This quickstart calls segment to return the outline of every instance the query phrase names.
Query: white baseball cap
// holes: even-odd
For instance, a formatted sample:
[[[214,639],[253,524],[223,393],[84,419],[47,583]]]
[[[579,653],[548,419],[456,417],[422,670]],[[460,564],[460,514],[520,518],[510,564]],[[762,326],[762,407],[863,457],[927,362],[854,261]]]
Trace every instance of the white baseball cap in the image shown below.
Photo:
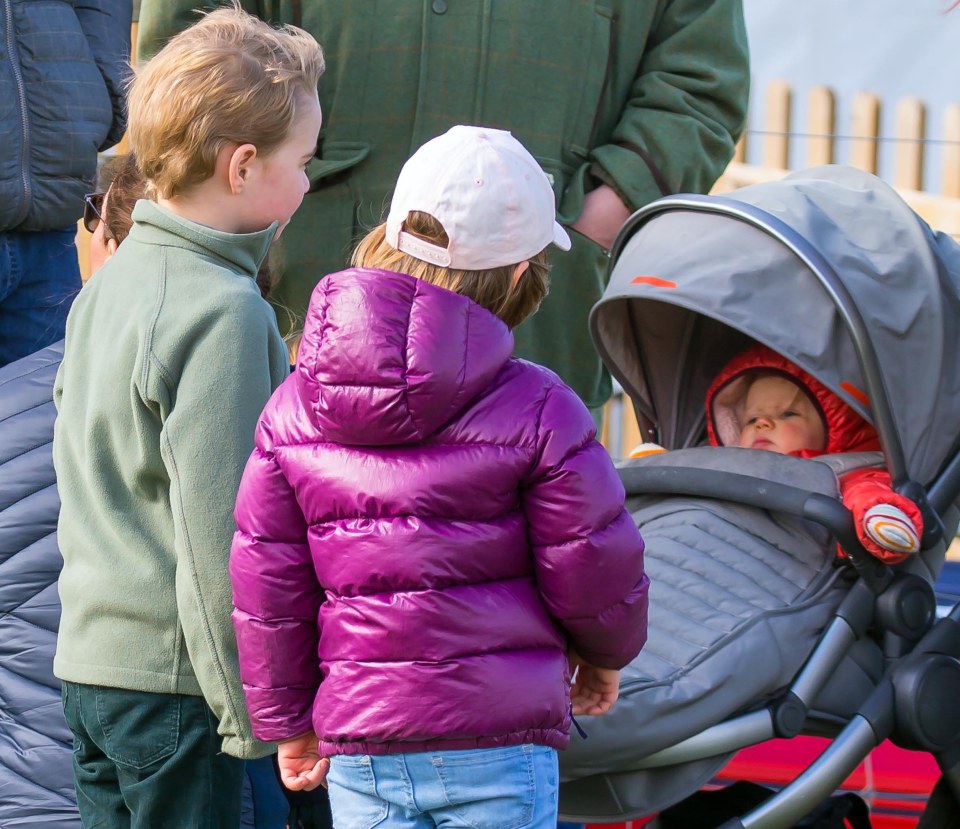
[[[572,246],[567,232],[556,222],[554,193],[546,174],[529,152],[507,131],[480,127],[459,125],[422,145],[401,168],[386,224],[386,242],[396,249],[434,265],[465,270],[485,270],[515,264],[530,259],[552,243],[566,251]],[[405,231],[404,223],[412,211],[427,213],[440,222],[450,241],[446,249]]]

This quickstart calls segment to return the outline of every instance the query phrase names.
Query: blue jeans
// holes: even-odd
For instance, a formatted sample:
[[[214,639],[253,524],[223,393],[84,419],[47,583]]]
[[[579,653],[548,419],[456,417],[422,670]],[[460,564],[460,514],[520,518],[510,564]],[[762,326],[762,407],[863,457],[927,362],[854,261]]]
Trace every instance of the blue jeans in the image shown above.
[[[433,829],[441,825],[445,829],[556,829],[558,801],[558,764],[556,751],[548,747],[527,744],[513,747],[382,755],[337,755],[332,758],[328,778],[329,792],[335,826],[340,829]]]
[[[63,682],[63,707],[66,720],[73,734],[73,758],[76,792],[81,821],[84,829],[236,829],[240,825],[243,761],[222,753],[217,721],[202,697],[143,692]]]
[[[36,232],[0,232],[0,367],[47,346],[63,338],[67,313],[81,285],[77,251],[75,244],[76,226],[67,229]]]

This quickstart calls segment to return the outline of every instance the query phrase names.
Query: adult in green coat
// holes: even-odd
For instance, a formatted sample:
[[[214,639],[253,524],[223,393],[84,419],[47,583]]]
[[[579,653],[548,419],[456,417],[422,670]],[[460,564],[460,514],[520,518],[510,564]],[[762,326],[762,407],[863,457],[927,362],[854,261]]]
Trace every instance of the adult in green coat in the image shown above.
[[[593,408],[608,398],[611,384],[590,341],[586,317],[605,286],[606,250],[629,213],[670,192],[707,192],[729,161],[745,119],[749,80],[747,42],[739,0],[342,0],[241,0],[244,9],[272,22],[293,23],[311,32],[326,49],[327,69],[319,89],[325,122],[317,155],[309,170],[313,187],[271,258],[284,272],[274,296],[291,311],[302,313],[319,278],[346,265],[354,241],[382,219],[400,166],[421,144],[458,123],[483,124],[512,131],[541,163],[554,185],[560,220],[572,230],[572,251],[554,255],[550,294],[539,312],[516,330],[517,354],[554,369]],[[169,37],[196,20],[195,7],[215,5],[201,0],[142,0],[138,39],[140,59],[151,57]]]

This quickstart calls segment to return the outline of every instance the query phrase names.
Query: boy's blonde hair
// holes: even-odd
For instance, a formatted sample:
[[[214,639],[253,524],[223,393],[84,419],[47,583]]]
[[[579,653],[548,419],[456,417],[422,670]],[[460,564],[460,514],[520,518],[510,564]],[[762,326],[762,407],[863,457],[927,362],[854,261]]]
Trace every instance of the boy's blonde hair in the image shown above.
[[[176,36],[134,76],[130,84],[128,102],[130,144],[153,194],[168,199],[211,177],[219,151],[228,144],[252,143],[261,155],[268,155],[287,139],[296,116],[298,95],[316,95],[317,82],[325,67],[322,49],[310,34],[293,26],[275,28],[240,9],[236,2],[232,7],[215,10]]]
[[[549,270],[544,250],[529,259],[529,267],[514,287],[513,276],[517,263],[486,270],[458,270],[431,264],[393,248],[386,240],[385,224],[381,224],[370,231],[359,243],[353,253],[351,264],[356,267],[377,268],[406,274],[468,297],[497,316],[512,329],[534,313],[547,294]],[[436,245],[446,248],[449,239],[441,224],[431,215],[417,211],[411,211],[404,224],[404,230]]]

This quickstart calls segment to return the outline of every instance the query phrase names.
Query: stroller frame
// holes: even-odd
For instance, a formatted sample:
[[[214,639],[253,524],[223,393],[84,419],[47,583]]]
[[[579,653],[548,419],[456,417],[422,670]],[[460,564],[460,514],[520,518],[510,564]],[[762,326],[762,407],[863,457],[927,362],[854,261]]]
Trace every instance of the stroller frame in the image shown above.
[[[743,475],[640,465],[620,470],[627,494],[681,494],[725,500],[802,517],[824,526],[843,546],[859,576],[788,690],[766,707],[734,717],[643,758],[618,772],[658,769],[725,754],[776,737],[795,737],[808,725],[812,703],[853,643],[871,629],[883,633],[885,654],[893,656],[881,680],[837,734],[829,747],[797,778],[751,812],[722,824],[722,829],[778,829],[791,826],[837,789],[869,752],[888,737],[904,747],[933,753],[958,803],[960,799],[960,708],[955,704],[960,682],[960,602],[938,621],[931,582],[915,574],[895,571],[864,551],[857,539],[851,514],[837,499]],[[726,214],[749,224],[777,240],[805,264],[827,292],[852,341],[863,374],[875,424],[895,490],[915,501],[924,517],[923,551],[941,543],[945,529],[940,518],[960,497],[960,452],[942,469],[928,489],[910,477],[875,351],[862,316],[830,264],[809,241],[774,215],[754,205],[725,198],[688,195],[666,197],[636,212],[623,226],[611,250],[611,270],[630,237],[651,215],[673,210]],[[630,816],[572,814],[561,806],[565,818],[608,821]],[[594,309],[590,319],[595,341],[606,360]],[[630,396],[637,391],[619,378]]]

